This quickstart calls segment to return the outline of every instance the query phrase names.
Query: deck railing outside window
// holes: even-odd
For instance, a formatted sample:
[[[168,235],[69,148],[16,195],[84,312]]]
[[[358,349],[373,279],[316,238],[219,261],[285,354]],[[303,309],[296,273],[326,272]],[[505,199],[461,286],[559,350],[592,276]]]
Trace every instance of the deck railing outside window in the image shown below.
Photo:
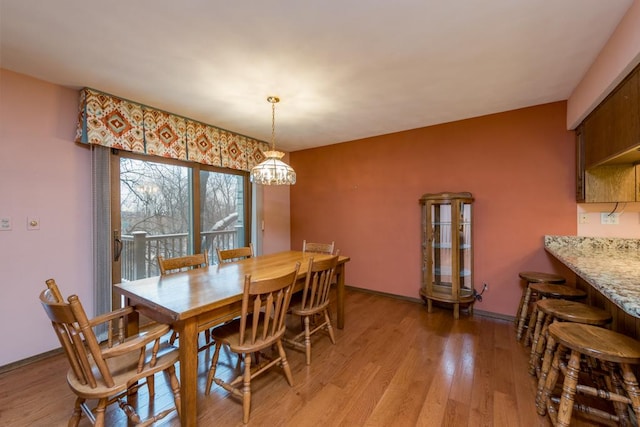
[[[188,255],[188,233],[157,235],[149,235],[144,230],[127,235],[122,235],[123,250],[121,255],[122,263],[122,280],[133,280],[160,275],[157,263],[157,255],[161,254],[166,258],[170,258]],[[210,264],[218,264],[215,248],[229,249],[241,246],[238,237],[241,233],[237,230],[220,230],[201,233],[202,242],[200,247],[208,250]]]

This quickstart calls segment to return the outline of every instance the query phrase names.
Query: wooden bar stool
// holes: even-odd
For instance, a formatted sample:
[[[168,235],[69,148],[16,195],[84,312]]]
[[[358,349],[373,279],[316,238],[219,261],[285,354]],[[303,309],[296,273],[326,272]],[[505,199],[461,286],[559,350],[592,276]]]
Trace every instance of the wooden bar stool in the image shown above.
[[[544,385],[544,379],[540,374],[541,360],[547,340],[549,325],[555,321],[563,321],[600,326],[606,325],[612,320],[612,316],[607,311],[593,307],[579,302],[560,299],[543,299],[536,302],[537,314],[537,318],[533,336],[529,366],[529,373],[539,377],[540,384]]]
[[[526,285],[521,298],[515,318],[516,324],[516,339],[520,341],[527,319],[531,294],[530,285],[536,283],[541,283],[562,284],[566,282],[565,278],[557,274],[529,271],[519,272],[519,277],[526,282]]]
[[[582,290],[567,286],[555,284],[541,283],[534,283],[529,286],[532,295],[536,295],[538,299],[546,299],[548,298],[570,300],[578,300],[586,298],[587,294]],[[532,312],[530,316],[526,334],[524,338],[524,345],[528,346],[532,340],[537,319],[537,305],[534,305]]]
[[[549,345],[557,347],[543,389],[537,396],[536,403],[538,413],[543,416],[547,411],[554,426],[569,426],[574,409],[614,421],[619,425],[633,425],[628,409],[628,404],[633,409],[635,419],[640,418],[640,389],[632,366],[640,364],[640,342],[625,335],[601,327],[570,322],[554,322],[549,327]],[[576,394],[580,394],[611,401],[616,414],[576,402]],[[590,369],[593,374],[589,379],[593,382],[578,381],[585,378],[584,371],[580,377],[583,356],[597,362],[595,367],[600,370]],[[560,398],[552,395],[560,371],[565,375]],[[567,363],[564,356],[568,351],[571,355]]]
[[[569,286],[545,283],[534,283],[529,286],[531,291],[532,297],[535,296],[539,300],[548,299],[579,300],[586,298],[587,294],[583,291]],[[537,304],[535,304],[530,315],[527,330],[524,336],[524,340],[523,345],[528,346],[532,342],[538,315]]]

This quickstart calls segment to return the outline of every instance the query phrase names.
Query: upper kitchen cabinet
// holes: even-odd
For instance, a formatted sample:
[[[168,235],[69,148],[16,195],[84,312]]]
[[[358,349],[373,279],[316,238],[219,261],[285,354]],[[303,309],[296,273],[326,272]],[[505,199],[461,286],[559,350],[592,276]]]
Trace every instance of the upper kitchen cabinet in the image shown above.
[[[640,111],[640,67],[636,67],[616,88],[583,122],[584,156],[584,162],[587,170],[595,166],[606,164],[629,164],[640,161]]]

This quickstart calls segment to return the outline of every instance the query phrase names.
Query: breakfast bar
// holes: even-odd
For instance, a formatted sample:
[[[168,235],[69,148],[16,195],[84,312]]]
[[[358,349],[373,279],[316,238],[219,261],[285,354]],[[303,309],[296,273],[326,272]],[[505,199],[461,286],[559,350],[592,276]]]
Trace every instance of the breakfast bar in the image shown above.
[[[603,308],[611,313],[613,317],[613,329],[640,339],[640,240],[635,239],[586,237],[578,236],[545,236],[544,242],[545,250],[574,272],[577,276],[576,286],[588,292],[588,303],[597,307]]]

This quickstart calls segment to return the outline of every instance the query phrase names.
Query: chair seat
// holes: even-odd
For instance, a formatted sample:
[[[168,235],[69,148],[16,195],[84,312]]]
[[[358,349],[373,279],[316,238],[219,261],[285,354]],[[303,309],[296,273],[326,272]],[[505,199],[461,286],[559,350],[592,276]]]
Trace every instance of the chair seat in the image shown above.
[[[301,302],[293,306],[290,306],[291,313],[300,316],[308,316],[320,313],[328,308],[330,304],[329,300],[318,306],[307,308],[303,308]]]
[[[115,383],[113,387],[108,387],[104,384],[100,384],[94,388],[79,382],[71,368],[67,375],[67,382],[77,395],[89,399],[97,399],[105,395],[116,395],[124,391],[134,383],[147,377],[157,372],[163,371],[178,361],[179,357],[179,352],[177,348],[165,342],[160,345],[157,357],[156,363],[153,367],[147,366],[141,372],[137,372],[138,368],[139,354],[136,352],[129,352],[121,356],[107,359],[107,362]],[[96,377],[99,377],[99,371],[95,365],[91,367]]]
[[[594,325],[604,325],[610,322],[612,317],[609,313],[604,310],[574,301],[562,299],[545,299],[537,302],[538,309],[548,315],[560,320],[578,323]]]
[[[525,271],[519,273],[519,277],[529,283],[542,283],[561,284],[566,282],[565,278],[559,275],[551,273],[538,272],[532,271]]]
[[[586,292],[576,288],[557,284],[541,283],[535,283],[530,285],[531,291],[536,292],[539,296],[549,298],[559,298],[573,300],[582,299],[586,297]]]
[[[607,329],[594,326],[574,323],[555,323],[549,326],[549,332],[557,342],[571,349],[577,350],[581,353],[599,359],[611,362],[619,363],[636,364],[640,363],[640,342],[627,336]]]

